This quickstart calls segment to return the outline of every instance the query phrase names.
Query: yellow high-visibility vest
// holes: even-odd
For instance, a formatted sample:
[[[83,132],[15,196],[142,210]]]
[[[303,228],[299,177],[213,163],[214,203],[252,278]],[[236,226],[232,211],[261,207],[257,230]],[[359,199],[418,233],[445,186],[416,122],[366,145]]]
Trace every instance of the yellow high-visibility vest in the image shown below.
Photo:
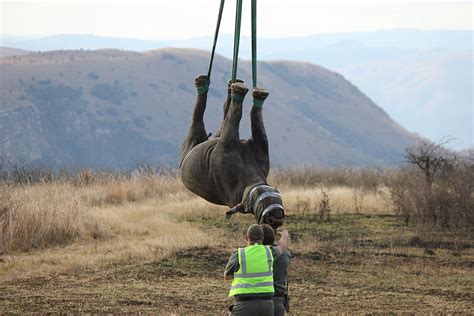
[[[243,248],[239,248],[237,252],[239,265],[239,270],[235,272],[229,295],[232,296],[243,294],[266,294],[273,295],[274,291],[273,276],[273,256],[270,247],[258,244],[256,244]]]

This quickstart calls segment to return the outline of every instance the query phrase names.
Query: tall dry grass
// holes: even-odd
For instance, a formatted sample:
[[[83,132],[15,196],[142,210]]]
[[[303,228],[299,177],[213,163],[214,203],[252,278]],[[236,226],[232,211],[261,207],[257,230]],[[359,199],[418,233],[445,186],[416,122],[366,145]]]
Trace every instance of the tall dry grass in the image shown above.
[[[269,177],[269,182],[283,192],[285,207],[288,211],[297,213],[316,212],[320,207],[321,203],[327,203],[331,210],[336,213],[393,213],[393,207],[391,202],[388,198],[387,191],[385,184],[388,171],[374,168],[332,168],[321,169],[310,167],[301,167],[283,170],[273,170]]]
[[[2,184],[0,203],[2,211],[1,240],[3,256],[0,256],[0,279],[5,279],[68,271],[110,263],[158,259],[183,248],[215,244],[215,238],[188,223],[180,222],[178,217],[180,213],[192,212],[197,208],[205,209],[207,203],[190,194],[182,185],[176,176],[138,176],[120,180],[114,179],[95,181],[86,185],[70,182],[37,183],[32,185],[12,185]]]
[[[47,246],[67,243],[77,238],[83,238],[90,234],[96,236],[99,232],[95,228],[93,215],[87,209],[87,205],[80,194],[71,188],[70,183],[53,183],[45,185],[17,186],[3,186],[1,200],[2,209],[1,242],[3,251],[16,250],[26,251],[35,248],[43,248]]]
[[[176,173],[157,174],[153,172],[119,174],[108,172],[92,172],[87,170],[78,172],[75,177],[63,177],[45,181],[15,183],[11,181],[0,182],[0,277],[5,278],[61,271],[110,263],[158,259],[180,249],[198,245],[217,245],[221,236],[219,232],[205,231],[189,222],[193,217],[197,221],[210,217],[222,216],[223,221],[226,207],[213,205],[196,196],[185,189]],[[403,173],[398,170],[390,172],[368,169],[351,170],[347,169],[321,170],[303,169],[272,172],[268,182],[278,187],[283,195],[283,201],[288,214],[313,214],[328,222],[332,213],[390,213],[399,212],[394,201],[393,188],[413,188],[402,183],[392,186],[388,180]],[[457,186],[459,194],[469,201],[472,197],[472,186],[468,188],[462,185],[465,180],[465,172],[449,183]],[[465,210],[462,214],[472,214],[472,210]],[[412,201],[400,195],[401,201]]]
[[[393,213],[393,209],[391,203],[386,197],[383,189],[373,192],[368,192],[364,193],[363,201],[359,202],[357,209],[354,200],[355,189],[350,187],[342,187],[338,186],[332,187],[317,187],[295,188],[291,188],[287,186],[283,186],[281,190],[283,197],[285,208],[289,214],[294,213],[313,213],[317,211],[324,198],[324,193],[328,195],[330,209],[335,213],[383,213],[388,214]]]
[[[59,245],[64,246],[76,241],[88,241],[112,239],[126,231],[131,232],[141,228],[125,225],[128,219],[116,215],[124,216],[119,210],[149,199],[156,200],[157,209],[169,208],[164,212],[182,214],[189,212],[199,212],[198,208],[205,208],[214,212],[219,208],[196,198],[185,189],[179,180],[177,174],[172,172],[158,175],[152,170],[135,174],[131,173],[96,172],[81,170],[72,177],[60,175],[55,178],[51,173],[43,172],[48,177],[38,178],[34,182],[10,181],[0,183],[0,252],[27,251],[46,248]],[[269,180],[279,186],[284,196],[284,202],[289,212],[314,212],[323,201],[323,193],[327,194],[328,207],[334,212],[387,212],[391,206],[384,203],[377,186],[380,180],[372,176],[375,172],[351,171],[347,169],[325,171],[321,170],[301,169],[273,173]],[[365,188],[356,208],[354,203],[357,192],[354,187],[348,187],[351,183]],[[188,200],[193,200],[193,205],[185,205]],[[319,182],[322,177],[327,180]],[[23,174],[31,174],[24,170]],[[139,216],[145,216],[142,211]]]
[[[286,186],[291,187],[349,187],[353,188],[358,187],[364,187],[368,191],[375,191],[383,184],[383,180],[387,170],[375,168],[324,168],[304,167],[305,166],[287,169],[272,170],[269,178],[269,182],[278,187]]]
[[[73,241],[82,240],[105,239],[113,237],[114,232],[107,223],[107,218],[112,218],[113,213],[103,217],[102,212],[114,205],[122,205],[152,198],[159,199],[168,195],[184,192],[183,188],[176,177],[168,176],[138,176],[127,179],[96,179],[93,183],[83,184],[82,182],[61,180],[52,182],[39,182],[28,185],[18,185],[10,183],[0,184],[0,245],[1,252],[24,251],[58,245],[64,245]]]

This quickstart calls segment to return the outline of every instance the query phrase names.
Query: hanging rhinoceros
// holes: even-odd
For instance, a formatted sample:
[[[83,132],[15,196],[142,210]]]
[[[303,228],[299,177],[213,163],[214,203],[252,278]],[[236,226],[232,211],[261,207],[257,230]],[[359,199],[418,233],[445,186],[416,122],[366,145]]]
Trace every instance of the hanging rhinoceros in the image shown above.
[[[253,106],[251,112],[251,125],[252,137],[247,140],[241,140],[239,136],[239,126],[242,115],[242,103],[249,89],[239,79],[234,83],[229,82],[227,99],[224,105],[224,118],[220,128],[213,138],[209,138],[205,128],[203,118],[206,106],[209,81],[207,75],[200,75],[195,80],[195,84],[198,94],[189,131],[181,146],[180,157],[181,178],[185,186],[191,191],[212,203],[229,206],[231,210],[227,212],[228,217],[237,212],[254,214],[258,223],[267,223],[276,228],[282,225],[284,218],[284,210],[280,193],[266,182],[270,165],[269,160],[268,141],[262,117],[262,106],[269,93],[266,89],[254,88],[253,93]]]

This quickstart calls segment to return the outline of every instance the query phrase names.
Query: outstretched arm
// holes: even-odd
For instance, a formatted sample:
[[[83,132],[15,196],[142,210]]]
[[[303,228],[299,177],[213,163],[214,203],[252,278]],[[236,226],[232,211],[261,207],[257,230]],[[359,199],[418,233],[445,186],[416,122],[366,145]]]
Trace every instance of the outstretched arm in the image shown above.
[[[288,245],[290,240],[290,236],[287,230],[285,229],[284,228],[281,232],[281,237],[278,243],[278,247],[282,254],[284,252],[288,249]]]

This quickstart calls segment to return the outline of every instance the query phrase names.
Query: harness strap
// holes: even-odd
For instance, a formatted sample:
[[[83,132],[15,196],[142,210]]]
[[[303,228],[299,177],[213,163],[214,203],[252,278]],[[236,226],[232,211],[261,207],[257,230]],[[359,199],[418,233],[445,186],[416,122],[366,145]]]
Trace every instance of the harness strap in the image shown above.
[[[257,87],[257,0],[251,0],[251,39],[252,61],[252,74],[253,88]],[[236,13],[234,37],[233,62],[232,69],[232,82],[236,82],[238,64],[238,60],[240,40],[242,9],[242,0],[236,0]],[[209,63],[207,78],[208,78],[208,86],[210,83],[211,74],[218,38],[225,2],[225,0],[221,0],[219,10],[214,37],[210,60]]]
[[[240,37],[241,22],[242,10],[242,0],[237,0],[236,3],[236,17],[235,21],[234,42],[233,58],[232,73],[232,82],[236,81],[237,74],[238,58],[239,51]]]
[[[252,213],[257,217],[257,210],[260,204],[266,199],[272,197],[281,199],[281,194],[273,187],[267,184],[258,184],[251,188],[248,194],[243,198],[247,199],[244,201],[245,205],[245,212]],[[277,202],[266,207],[262,212],[258,218],[258,222],[261,223],[265,215],[266,215],[274,209],[278,208],[284,210],[283,206]],[[267,191],[260,193],[252,203],[252,197],[255,191],[260,189],[268,190],[272,191]]]
[[[269,197],[272,197],[281,198],[281,194],[276,192],[265,192],[258,196],[258,197],[255,202],[253,206],[253,210],[255,211],[260,203],[260,202]]]
[[[251,197],[254,192],[259,188],[265,188],[272,189],[274,188],[266,184],[260,184],[262,185],[257,185],[252,188],[248,194],[247,197]]]
[[[208,77],[208,85],[210,84],[210,80],[213,62],[218,38],[221,21],[225,2],[225,0],[221,0],[219,12],[217,22],[214,38],[214,40],[209,65],[207,79]]]
[[[251,3],[251,28],[252,54],[252,75],[253,87],[254,89],[257,85],[257,31],[257,2],[256,0],[252,0]]]
[[[237,212],[244,213],[251,213],[257,216],[257,210],[259,205],[266,199],[272,197],[281,199],[281,194],[273,187],[264,183],[249,186],[245,189],[242,202],[235,206],[226,213],[226,217],[229,219],[231,216]],[[274,203],[264,209],[258,218],[258,222],[261,223],[262,219],[266,215],[272,210],[278,208],[284,210],[282,204]],[[273,190],[271,191],[266,191],[259,194],[255,199],[255,201],[251,200],[254,193],[257,189],[262,189]]]

